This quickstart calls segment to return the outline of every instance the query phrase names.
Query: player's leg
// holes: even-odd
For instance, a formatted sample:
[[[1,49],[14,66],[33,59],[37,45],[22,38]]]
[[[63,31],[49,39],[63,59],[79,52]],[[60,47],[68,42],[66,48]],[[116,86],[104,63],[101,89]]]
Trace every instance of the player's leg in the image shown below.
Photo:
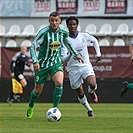
[[[128,89],[133,89],[133,83],[128,83],[127,86]]]
[[[87,112],[89,117],[94,117],[94,113],[91,107],[90,106],[85,94],[83,90],[82,85],[79,85],[81,86],[77,89],[75,89],[76,93],[77,93],[79,102],[89,111]]]
[[[22,85],[23,89],[27,86],[27,82],[23,75],[24,74],[17,74],[19,75],[15,74],[15,77],[18,82]],[[20,94],[18,93],[19,94],[14,94],[13,96],[14,100],[18,101],[19,103],[20,101]],[[22,94],[21,95],[22,97]]]
[[[14,100],[13,101],[13,96],[14,94],[12,90],[11,93],[10,97],[8,97],[6,101],[9,103],[10,106],[12,104]]]
[[[83,74],[79,72],[81,71],[78,71],[75,67],[75,69],[69,72],[69,77],[71,88],[76,91],[76,94],[77,92],[79,102],[87,109],[88,116],[93,117],[94,115],[93,111],[89,104],[89,102],[88,102],[86,97],[84,93],[84,91],[82,87],[83,80],[82,75]]]
[[[133,89],[133,83],[129,83],[126,81],[124,81],[123,84],[123,86],[120,92],[121,98],[124,94],[125,93],[126,93],[128,89]]]
[[[33,109],[34,105],[35,102],[41,93],[43,88],[44,84],[35,84],[34,90],[31,91],[30,99],[29,102],[29,106],[27,112],[27,116],[28,118],[32,118],[33,113]]]
[[[62,71],[57,71],[52,77],[53,80],[55,85],[53,96],[53,107],[58,107],[58,105],[61,99],[63,91],[63,81],[64,75]]]
[[[27,85],[27,82],[23,75],[24,74],[19,73],[15,73],[14,77],[15,76],[14,78],[21,84],[23,88]],[[18,93],[14,93],[13,91],[13,87],[12,90],[11,95],[7,100],[7,102],[11,103],[15,100],[19,102],[20,102],[20,94]],[[12,88],[13,86],[13,79],[12,81]]]
[[[49,69],[49,73],[53,80],[55,85],[53,96],[53,107],[58,107],[58,105],[61,99],[63,91],[63,82],[64,76],[62,63],[61,62],[54,65],[54,66]]]
[[[93,102],[96,102],[94,103],[98,102],[98,98],[95,91],[96,91],[97,87],[95,74],[93,70],[93,68],[90,62],[87,67],[81,68],[83,69],[82,72],[83,70],[83,75],[82,75],[84,79],[85,79],[88,84],[88,91],[91,96],[93,100]]]
[[[46,81],[47,77],[48,71],[44,69],[40,69],[40,71],[39,72],[35,72],[35,76],[34,79],[35,83],[34,88],[31,92],[30,97],[29,104],[27,112],[27,116],[28,118],[32,118],[33,112],[33,110],[34,104],[37,99],[41,93],[43,89],[44,83]]]
[[[23,75],[22,76],[21,78],[17,78],[17,80],[22,86],[23,91],[25,90],[23,89],[27,86],[27,82]],[[24,99],[22,97],[23,93],[19,94],[21,93],[18,93],[13,95],[14,100],[17,100],[15,101],[20,102],[22,100],[20,99]],[[21,98],[20,96],[21,94]]]
[[[88,91],[91,96],[93,100],[93,102],[97,103],[98,102],[98,98],[95,91],[96,91],[97,88],[96,79],[95,75],[91,75],[87,77],[86,80],[89,86],[88,87]]]
[[[27,82],[25,78],[24,78],[20,80],[20,82],[23,88],[25,88],[27,86]]]

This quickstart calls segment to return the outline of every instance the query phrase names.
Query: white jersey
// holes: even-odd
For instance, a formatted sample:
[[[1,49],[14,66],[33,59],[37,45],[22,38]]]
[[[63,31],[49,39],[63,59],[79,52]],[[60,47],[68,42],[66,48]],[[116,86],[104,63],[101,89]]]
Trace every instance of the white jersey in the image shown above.
[[[68,38],[71,43],[76,50],[82,57],[84,61],[84,63],[80,62],[80,64],[74,57],[74,55],[70,55],[70,54],[66,47],[63,44],[62,50],[62,54],[64,62],[65,61],[67,61],[67,66],[66,68],[68,72],[75,67],[81,67],[90,65],[88,50],[87,45],[88,40],[91,43],[93,43],[96,53],[96,56],[101,56],[101,54],[98,42],[96,38],[87,32],[78,32],[76,36],[74,37],[69,36]]]

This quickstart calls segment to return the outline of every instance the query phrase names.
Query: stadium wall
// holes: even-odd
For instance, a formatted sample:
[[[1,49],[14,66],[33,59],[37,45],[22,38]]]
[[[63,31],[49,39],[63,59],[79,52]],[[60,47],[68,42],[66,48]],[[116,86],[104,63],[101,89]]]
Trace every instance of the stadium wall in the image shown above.
[[[127,82],[132,82],[132,79],[97,79],[98,88],[97,91],[96,91],[99,97],[99,103],[132,103],[133,101],[133,91],[131,90],[128,91],[124,96],[125,97],[120,97],[120,91],[122,86],[122,82],[125,80],[129,81]],[[66,79],[64,81],[64,90],[63,95],[61,101],[63,103],[76,103],[78,102],[77,97],[75,92],[70,88],[69,81],[70,80]],[[38,99],[37,102],[44,102],[48,103],[52,102],[53,96],[53,90],[54,86],[53,81],[49,80],[45,83],[45,85],[42,93]],[[1,79],[0,82],[0,102],[6,102],[6,99],[10,96],[11,90],[11,79]],[[28,102],[30,95],[30,93],[33,88],[34,84],[33,79],[28,79],[28,84],[26,88],[24,89],[24,93],[21,97],[24,99],[20,102]],[[87,95],[87,85],[85,82],[84,87],[85,92]],[[87,96],[89,101],[92,102],[92,100],[90,96],[88,94]]]

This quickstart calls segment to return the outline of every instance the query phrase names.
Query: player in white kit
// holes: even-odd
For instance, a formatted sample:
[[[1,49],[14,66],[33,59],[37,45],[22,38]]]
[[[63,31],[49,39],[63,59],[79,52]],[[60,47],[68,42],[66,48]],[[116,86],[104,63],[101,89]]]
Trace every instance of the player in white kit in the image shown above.
[[[88,102],[82,86],[83,80],[87,80],[86,81],[88,84],[88,91],[90,94],[94,102],[98,102],[98,98],[95,92],[96,88],[97,90],[96,78],[92,65],[89,60],[89,57],[87,45],[87,41],[90,41],[88,42],[93,43],[96,53],[96,62],[100,61],[101,57],[100,47],[96,38],[87,32],[82,32],[77,31],[77,29],[79,21],[77,17],[73,16],[66,18],[66,24],[68,28],[69,32],[69,36],[68,38],[71,42],[73,46],[82,57],[84,61],[84,63],[80,63],[74,58],[74,54],[73,56],[63,44],[62,47],[62,51],[63,61],[68,63],[67,64],[66,69],[68,73],[70,82],[71,88],[77,92],[79,102],[88,110],[87,112],[89,117],[94,117],[94,113]]]

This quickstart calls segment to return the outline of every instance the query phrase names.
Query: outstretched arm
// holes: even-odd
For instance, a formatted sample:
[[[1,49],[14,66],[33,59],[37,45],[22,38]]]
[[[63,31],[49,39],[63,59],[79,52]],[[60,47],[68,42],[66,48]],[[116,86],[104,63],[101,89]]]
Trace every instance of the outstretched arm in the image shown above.
[[[63,43],[61,49],[61,53],[63,60],[63,62],[67,62],[70,58],[71,57],[70,53],[64,44]]]
[[[101,53],[98,41],[97,40],[94,36],[92,36],[94,48],[95,48],[96,54],[97,58],[96,56],[97,60],[96,58],[96,63],[100,61],[101,59]]]
[[[33,42],[32,41],[32,45],[30,47],[30,53],[32,60],[33,64],[35,64],[39,62],[37,58],[37,56],[36,49],[43,43],[44,39],[43,32],[41,32],[41,29],[38,34],[36,36]]]
[[[72,47],[71,42],[66,38],[68,37],[64,38],[64,40],[63,40],[65,45],[70,51],[73,55],[74,53],[75,58],[80,62],[80,60],[83,64],[84,62],[83,58],[79,55],[75,49],[75,48]]]

